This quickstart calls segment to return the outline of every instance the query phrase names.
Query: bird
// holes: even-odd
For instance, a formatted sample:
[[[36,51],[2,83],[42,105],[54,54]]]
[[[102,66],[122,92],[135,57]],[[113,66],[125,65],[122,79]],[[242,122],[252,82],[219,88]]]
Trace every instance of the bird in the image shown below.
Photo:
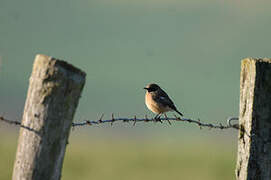
[[[155,117],[155,119],[159,119],[161,115],[169,111],[173,111],[177,112],[180,116],[184,116],[183,115],[176,107],[173,102],[164,90],[160,88],[160,86],[156,84],[152,83],[151,83],[144,87],[145,91],[146,89],[145,99],[145,103],[148,109],[157,114]]]

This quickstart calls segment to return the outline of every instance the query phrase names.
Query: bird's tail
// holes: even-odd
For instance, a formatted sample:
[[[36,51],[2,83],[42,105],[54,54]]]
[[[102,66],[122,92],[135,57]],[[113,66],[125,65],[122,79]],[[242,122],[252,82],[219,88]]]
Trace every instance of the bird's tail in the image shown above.
[[[181,116],[183,116],[183,114],[176,109],[175,111]]]

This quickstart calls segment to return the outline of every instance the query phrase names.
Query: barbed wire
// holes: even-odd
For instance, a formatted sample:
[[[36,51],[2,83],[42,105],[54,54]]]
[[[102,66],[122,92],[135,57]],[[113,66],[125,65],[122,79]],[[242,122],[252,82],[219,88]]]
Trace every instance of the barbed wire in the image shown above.
[[[17,125],[21,126],[21,123],[18,121],[13,120],[9,120],[5,118],[2,116],[0,116],[0,120],[9,124]]]
[[[81,122],[73,122],[72,124],[72,128],[85,126],[89,126],[102,124],[109,123],[111,124],[111,126],[116,122],[133,122],[132,126],[135,126],[137,122],[158,122],[162,123],[166,121],[171,125],[172,125],[172,121],[183,122],[191,123],[197,125],[201,130],[204,126],[210,129],[222,129],[220,130],[227,129],[234,129],[239,130],[244,134],[251,138],[251,136],[257,136],[265,142],[268,143],[270,142],[263,139],[265,138],[255,134],[249,135],[249,133],[245,131],[245,129],[244,128],[239,126],[239,123],[237,123],[233,124],[232,121],[237,121],[240,119],[237,117],[228,117],[226,123],[226,125],[222,125],[221,123],[217,124],[207,123],[200,121],[200,119],[194,120],[193,119],[177,117],[178,116],[174,115],[174,118],[170,117],[168,117],[164,114],[165,118],[148,118],[146,114],[144,118],[138,118],[135,116],[132,118],[115,118],[113,112],[111,115],[111,119],[103,120],[103,118],[104,114],[102,114],[100,118],[97,120],[85,120]],[[22,127],[35,133],[39,135],[41,133],[32,128],[21,124],[21,122],[14,120],[7,119],[0,115],[0,121],[10,124]]]
[[[193,123],[197,125],[201,128],[203,127],[207,127],[211,129],[229,129],[231,128],[239,130],[239,125],[237,124],[232,124],[232,121],[236,121],[239,119],[236,117],[229,117],[227,120],[227,125],[222,125],[221,123],[217,124],[207,123],[201,122],[200,119],[195,120],[187,118],[181,118],[174,115],[174,118],[168,117],[165,114],[165,118],[148,118],[146,114],[145,117],[146,118],[138,118],[135,116],[132,118],[115,118],[113,113],[111,116],[111,119],[103,120],[103,118],[104,114],[102,114],[99,120],[94,120],[96,121],[90,120],[84,120],[83,122],[73,123],[72,122],[72,127],[83,126],[87,126],[96,125],[104,123],[111,123],[111,125],[116,122],[118,121],[123,122],[133,122],[133,126],[135,126],[137,122],[158,122],[162,123],[165,121],[167,121],[171,126],[171,121],[180,121],[184,122]]]
[[[22,125],[21,122],[15,120],[11,120],[7,119],[2,116],[0,116],[0,121],[2,121],[6,123],[19,126],[35,133],[39,135],[40,135],[40,132],[39,132],[34,129],[27,126]]]
[[[195,120],[187,118],[181,118],[174,115],[174,118],[165,116],[164,118],[148,118],[146,114],[144,118],[138,118],[135,116],[132,118],[115,118],[113,113],[112,112],[111,119],[103,120],[103,118],[104,114],[102,114],[100,118],[97,120],[85,120],[81,122],[74,122],[72,123],[72,127],[87,126],[97,125],[105,123],[109,123],[112,125],[116,122],[133,122],[133,126],[135,126],[137,122],[158,122],[162,123],[166,120],[171,126],[171,121],[186,122],[195,124],[200,127],[200,129],[204,127],[208,127],[210,129],[230,129],[230,128],[239,130],[239,124],[232,124],[232,121],[238,121],[238,117],[229,117],[227,120],[227,124],[225,125],[220,124],[222,123],[217,124],[207,123],[201,122],[200,119]],[[21,124],[21,122],[13,120],[9,120],[5,118],[2,116],[0,116],[0,121],[15,125],[32,130],[32,129]]]

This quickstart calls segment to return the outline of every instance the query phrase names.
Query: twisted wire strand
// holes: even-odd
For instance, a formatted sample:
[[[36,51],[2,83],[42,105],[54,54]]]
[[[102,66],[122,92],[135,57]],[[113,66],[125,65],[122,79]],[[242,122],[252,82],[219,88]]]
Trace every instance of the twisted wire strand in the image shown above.
[[[238,117],[229,117],[227,120],[227,124],[225,125],[220,124],[222,123],[217,124],[207,123],[200,121],[200,119],[195,120],[187,118],[182,118],[175,116],[174,118],[165,116],[165,118],[156,118],[158,119],[152,118],[148,118],[146,115],[145,118],[138,118],[135,116],[132,118],[115,118],[113,113],[111,119],[104,120],[102,119],[104,115],[103,113],[99,120],[85,120],[81,122],[74,122],[72,123],[72,127],[86,126],[97,125],[105,123],[109,123],[112,125],[116,122],[133,122],[133,126],[135,126],[137,122],[158,122],[162,123],[166,121],[171,125],[172,120],[173,121],[179,121],[191,123],[198,125],[200,128],[205,127],[207,127],[211,129],[229,129],[231,128],[239,130],[239,125],[237,124],[232,124],[232,121],[238,121]],[[0,116],[0,121],[2,121],[10,124],[17,125],[24,128],[27,128],[18,121],[13,120],[9,120],[5,118],[2,116]]]

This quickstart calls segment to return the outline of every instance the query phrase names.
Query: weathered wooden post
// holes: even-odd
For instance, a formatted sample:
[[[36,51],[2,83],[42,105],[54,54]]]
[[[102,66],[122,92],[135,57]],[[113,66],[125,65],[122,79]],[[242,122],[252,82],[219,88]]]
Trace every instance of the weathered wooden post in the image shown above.
[[[31,77],[22,120],[22,126],[28,127],[26,128],[21,127],[19,137],[16,158],[13,173],[13,180],[57,180],[61,178],[61,172],[63,160],[73,117],[83,88],[85,83],[85,73],[69,64],[63,61],[54,59],[44,55],[37,55],[35,60]]]
[[[238,153],[236,171],[236,178],[239,180],[271,180],[271,59],[243,59],[241,66],[240,91],[240,109],[239,122],[240,128],[238,140]]]

